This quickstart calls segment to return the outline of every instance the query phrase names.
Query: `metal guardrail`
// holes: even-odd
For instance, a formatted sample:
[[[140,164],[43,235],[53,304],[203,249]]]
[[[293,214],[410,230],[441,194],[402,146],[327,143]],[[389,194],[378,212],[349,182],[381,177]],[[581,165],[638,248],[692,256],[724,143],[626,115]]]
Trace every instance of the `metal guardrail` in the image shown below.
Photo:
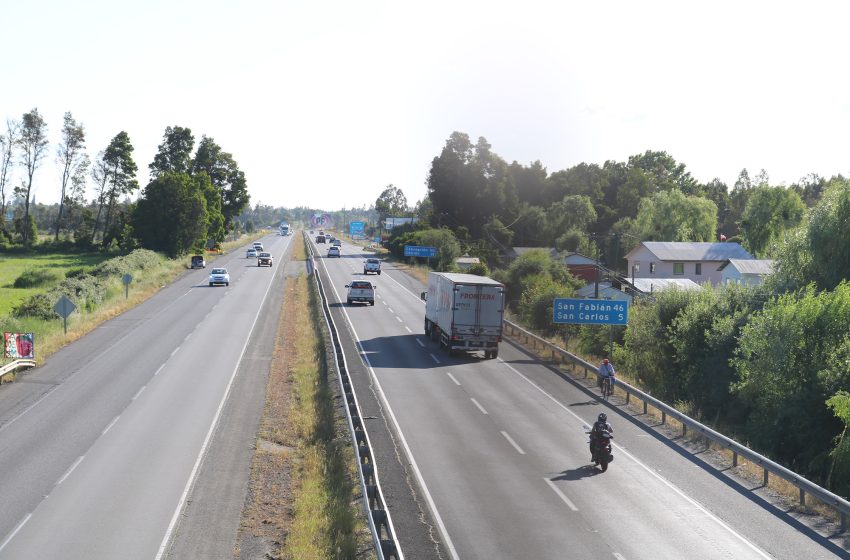
[[[313,248],[305,234],[310,255],[308,262],[308,272],[312,275],[321,298],[321,303],[326,324],[329,330],[334,348],[334,360],[340,385],[343,390],[346,402],[346,414],[349,431],[358,457],[358,471],[364,503],[370,530],[378,559],[383,560],[389,558],[405,560],[397,541],[389,510],[386,506],[378,477],[377,468],[373,459],[372,447],[362,419],[360,408],[349,377],[347,363],[339,337],[319,275],[315,273],[314,255]]]
[[[7,364],[1,367],[0,368],[0,377],[17,370],[23,368],[28,368],[27,369],[36,367],[36,361],[31,359],[18,359]]]
[[[850,514],[850,502],[843,498],[819,486],[800,475],[761,455],[741,444],[700,423],[650,395],[618,379],[614,387],[626,392],[626,404],[630,402],[631,395],[643,402],[643,411],[646,415],[649,405],[660,411],[662,424],[666,423],[668,415],[682,424],[683,436],[691,429],[731,451],[733,455],[732,466],[736,467],[740,456],[763,468],[763,485],[767,486],[770,472],[778,476],[798,488],[800,505],[805,505],[806,494],[810,494],[823,503],[840,512],[840,531],[845,531],[847,527],[847,519]],[[515,338],[523,338],[526,345],[531,344],[535,351],[540,347],[545,351],[551,352],[551,358],[583,368],[585,377],[591,372],[599,377],[598,367],[548,341],[505,319],[506,334]]]

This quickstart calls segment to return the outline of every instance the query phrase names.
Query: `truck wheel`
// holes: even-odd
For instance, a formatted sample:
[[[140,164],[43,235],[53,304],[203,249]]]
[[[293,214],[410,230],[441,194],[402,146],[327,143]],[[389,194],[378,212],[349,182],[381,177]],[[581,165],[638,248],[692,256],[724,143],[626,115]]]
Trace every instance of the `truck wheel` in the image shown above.
[[[348,299],[347,302],[348,305],[351,305],[352,304],[352,300],[350,299]]]
[[[377,273],[379,276],[381,273],[380,269]]]

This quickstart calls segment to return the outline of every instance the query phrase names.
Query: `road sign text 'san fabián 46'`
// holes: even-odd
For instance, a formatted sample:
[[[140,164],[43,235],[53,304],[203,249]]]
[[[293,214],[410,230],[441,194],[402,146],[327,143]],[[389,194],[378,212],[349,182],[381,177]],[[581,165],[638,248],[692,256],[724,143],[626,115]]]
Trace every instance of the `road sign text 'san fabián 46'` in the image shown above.
[[[626,325],[628,318],[628,302],[618,300],[555,298],[553,306],[553,322],[557,324],[561,323],[572,324],[599,324]]]

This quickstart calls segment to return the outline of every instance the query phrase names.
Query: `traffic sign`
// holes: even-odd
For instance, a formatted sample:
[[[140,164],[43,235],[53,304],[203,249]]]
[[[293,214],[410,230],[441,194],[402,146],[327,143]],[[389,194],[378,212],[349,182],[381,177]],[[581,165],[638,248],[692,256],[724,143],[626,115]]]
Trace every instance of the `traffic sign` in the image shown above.
[[[436,247],[421,246],[409,245],[404,245],[404,256],[409,257],[436,257],[438,252]]]
[[[628,318],[628,301],[620,300],[585,299],[555,298],[553,306],[553,323],[558,324],[595,324],[626,325]]]
[[[352,238],[364,235],[364,232],[366,223],[362,221],[353,221],[349,223],[349,233]]]
[[[67,318],[76,308],[75,304],[68,298],[64,295],[62,295],[52,309],[62,318]]]

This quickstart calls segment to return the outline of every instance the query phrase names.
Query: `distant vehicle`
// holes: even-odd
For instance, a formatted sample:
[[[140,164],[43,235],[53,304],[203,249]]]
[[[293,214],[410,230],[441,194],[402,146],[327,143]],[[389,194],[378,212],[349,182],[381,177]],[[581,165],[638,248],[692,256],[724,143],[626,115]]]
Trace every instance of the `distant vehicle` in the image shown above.
[[[229,286],[230,280],[230,276],[226,268],[213,268],[209,276],[209,286],[213,286],[219,284],[224,284],[225,286]]]
[[[340,257],[341,255],[339,247],[335,246],[331,246],[328,251],[327,256],[328,257]]]
[[[355,281],[345,286],[348,290],[347,297],[347,302],[349,305],[355,302],[363,302],[368,304],[374,306],[374,294],[376,286],[367,281]]]
[[[246,251],[246,258],[256,258],[258,254],[258,252],[255,248],[251,248]]]
[[[381,263],[379,259],[373,258],[368,258],[364,263],[364,274],[367,274],[371,272],[380,275],[381,273]]]
[[[290,226],[288,225],[280,225],[279,230],[279,234],[283,236],[288,236],[290,233]]]
[[[320,234],[316,238],[316,242],[324,244],[326,242],[325,240],[325,236]]]
[[[206,264],[204,256],[200,255],[193,255],[191,258],[191,269],[200,268],[205,268]]]
[[[257,252],[261,252],[264,251],[264,248],[262,243],[258,241],[257,241],[253,243],[253,247]]]
[[[445,348],[453,355],[460,351],[472,351],[483,350],[486,359],[496,358],[498,354],[498,346],[502,336],[505,290],[505,285],[489,278],[468,274],[430,272],[428,276],[428,291],[421,294],[421,299],[426,300],[424,333]]]
[[[262,252],[258,254],[257,263],[258,266],[267,266],[271,267],[273,264],[273,257],[271,253],[266,252]]]
[[[331,243],[335,246],[341,246],[342,244],[341,240],[334,238],[333,238]]]

